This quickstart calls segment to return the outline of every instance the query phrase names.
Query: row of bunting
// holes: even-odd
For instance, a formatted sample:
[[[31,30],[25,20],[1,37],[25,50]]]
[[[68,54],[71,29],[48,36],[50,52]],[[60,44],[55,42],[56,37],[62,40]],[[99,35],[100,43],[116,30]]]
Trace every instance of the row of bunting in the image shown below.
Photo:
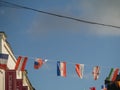
[[[59,76],[66,77],[67,75],[67,68],[66,70],[67,63],[63,61],[57,61],[57,76]],[[108,81],[115,81],[117,76],[119,73],[119,68],[111,68],[109,75],[107,78]],[[84,68],[84,64],[77,64],[79,63],[75,64],[75,69],[76,73],[78,76],[78,77],[82,79],[83,78]],[[34,62],[34,69],[39,69],[43,64],[47,62],[47,60],[42,60],[41,58],[37,58]],[[99,78],[100,72],[100,66],[94,66],[93,69],[92,73],[94,80],[97,80]]]
[[[67,68],[66,70],[67,63],[62,61],[57,61],[57,76],[67,77],[65,76],[67,76]],[[22,71],[26,70],[25,69],[28,58],[29,57],[25,57],[19,56],[16,63],[15,68],[15,70]],[[119,73],[119,68],[111,68],[111,70],[108,77],[107,76],[107,80],[111,81],[115,81],[116,78]],[[8,54],[0,54],[0,68],[7,69]],[[75,69],[76,73],[78,76],[78,77],[82,79],[83,78],[84,68],[84,64],[75,64]],[[45,63],[49,60],[44,59],[46,60],[40,59],[42,58],[37,58],[34,62],[34,69],[38,69],[44,65],[44,63]],[[99,78],[100,72],[100,67],[98,66],[94,66],[93,69],[92,73],[94,80],[97,80]]]

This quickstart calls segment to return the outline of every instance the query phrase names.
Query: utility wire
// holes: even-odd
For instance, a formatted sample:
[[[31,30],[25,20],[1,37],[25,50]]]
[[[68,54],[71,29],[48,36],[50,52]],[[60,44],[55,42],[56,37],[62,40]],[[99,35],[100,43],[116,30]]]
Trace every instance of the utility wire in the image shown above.
[[[37,12],[46,14],[54,16],[63,18],[72,20],[85,23],[97,25],[105,26],[109,27],[118,28],[120,29],[120,26],[118,26],[107,24],[101,23],[90,21],[80,19],[68,16],[66,16],[58,14],[53,13],[40,10],[35,9],[28,7],[16,4],[9,2],[4,1],[0,1],[2,4],[8,4],[12,6],[16,6],[12,8],[14,8],[17,7],[25,9],[30,10]]]

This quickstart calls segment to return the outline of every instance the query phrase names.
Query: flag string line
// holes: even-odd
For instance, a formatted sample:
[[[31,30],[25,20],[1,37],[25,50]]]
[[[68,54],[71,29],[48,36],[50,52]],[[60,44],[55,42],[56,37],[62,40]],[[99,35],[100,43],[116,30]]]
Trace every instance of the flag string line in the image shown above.
[[[84,71],[84,75],[83,78],[88,79],[90,78],[88,77],[93,77],[91,75],[93,74],[91,73],[85,73]],[[73,72],[71,75],[69,72],[69,77],[76,78],[77,76],[78,75]],[[28,59],[34,60],[38,59],[38,57],[34,57],[22,56],[23,57],[28,57]],[[47,62],[56,62],[60,60],[57,60],[43,59],[41,58],[43,60],[47,60]],[[67,65],[68,64],[75,64],[73,65],[78,64],[80,63],[68,62],[67,60]],[[94,65],[89,65],[85,64],[83,65],[91,67],[96,66]],[[102,66],[102,68],[109,68],[111,67]],[[48,68],[50,67],[45,63],[45,64],[47,67]],[[20,55],[15,55],[17,57]],[[60,61],[62,62],[66,62],[66,61]],[[100,65],[100,67],[101,67],[101,66]]]
[[[36,61],[35,60],[39,58],[40,58],[44,60],[47,60],[47,62],[58,62],[56,61],[66,62],[65,60],[61,60],[55,59],[57,60],[49,59],[44,58],[44,59],[40,57],[34,57],[22,55],[20,56],[27,57],[28,57],[28,59]],[[108,69],[112,69],[111,68],[110,66],[106,66],[96,65],[91,65],[93,64],[90,65],[82,63],[78,63],[67,61],[67,65],[68,64],[73,64],[71,65],[79,64],[83,64],[88,67],[100,66],[100,68]],[[21,55],[15,55],[17,57]],[[119,68],[120,69],[119,67],[115,67],[115,68]],[[112,66],[112,68],[113,68],[113,67]]]
[[[94,70],[92,68],[89,68],[89,70],[85,68],[84,68],[84,72],[83,73],[84,73],[84,76],[83,77],[84,79],[92,79],[93,77],[92,77],[92,71]],[[71,72],[68,70],[68,74],[67,74],[67,77],[78,78],[77,74],[76,74],[75,69],[72,69],[72,71]],[[45,67],[46,67],[47,70],[51,71],[55,69],[55,67],[53,67],[45,63],[44,67],[45,66],[44,69],[45,69]],[[104,71],[103,70],[100,70],[100,76],[104,76],[106,74],[107,76],[109,72],[104,72],[104,71],[107,71],[104,69]],[[109,68],[110,70],[111,68]],[[73,65],[72,68],[73,68]],[[108,68],[107,69],[108,70]],[[75,67],[74,67],[75,68]],[[104,72],[104,73],[103,72]]]

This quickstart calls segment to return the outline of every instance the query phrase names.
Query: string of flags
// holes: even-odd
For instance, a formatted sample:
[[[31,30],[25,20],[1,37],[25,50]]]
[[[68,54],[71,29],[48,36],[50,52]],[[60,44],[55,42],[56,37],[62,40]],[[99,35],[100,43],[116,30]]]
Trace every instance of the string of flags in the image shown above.
[[[67,75],[67,63],[64,61],[57,61],[57,76],[66,77]],[[83,78],[84,68],[84,64],[75,64],[75,69],[76,73],[78,76],[78,77],[82,79]],[[47,63],[47,60],[43,60],[39,58],[40,59],[36,59],[34,62],[34,69],[39,69],[46,61]],[[94,68],[93,66],[93,72],[92,72],[94,80],[97,80],[99,78],[100,68],[99,66],[95,66]]]
[[[57,61],[56,64],[57,72],[57,76],[66,77],[67,77],[67,62],[63,61]],[[24,71],[28,60],[28,57],[19,56],[17,59],[17,61],[14,69],[18,71]],[[115,81],[117,76],[120,75],[119,70],[119,68],[111,68],[110,72],[107,78],[105,79],[108,81],[113,82]],[[4,70],[8,69],[7,67],[7,63],[9,55],[7,54],[0,53],[0,69],[4,69]],[[78,77],[82,79],[84,74],[84,69],[85,65],[83,64],[76,63],[76,65],[74,62],[75,67],[75,71]],[[40,68],[46,63],[49,61],[46,59],[44,60],[40,58],[38,58],[34,60],[34,69],[38,70]],[[94,80],[97,80],[99,78],[100,72],[100,66],[94,66],[92,72],[92,73]],[[107,84],[101,86],[101,90],[107,90]],[[119,88],[120,86],[120,81],[116,81],[116,84]],[[96,89],[95,87],[91,87],[90,90],[96,90]]]
[[[57,61],[56,65],[57,64],[56,68],[57,66],[57,76],[66,77],[67,77],[67,62],[63,61]],[[28,62],[28,57],[18,56],[16,64],[14,69],[20,71],[24,71],[26,66],[27,60]],[[78,77],[82,79],[84,74],[84,69],[85,65],[83,64],[82,64],[77,63],[76,65],[75,63],[75,71]],[[108,81],[115,81],[116,78],[119,73],[119,68],[111,68],[110,72],[107,78]],[[7,54],[0,54],[0,68],[6,69],[7,68],[7,64],[8,56]],[[44,60],[40,58],[38,58],[34,60],[34,69],[38,69],[42,67],[42,65],[43,65],[47,62],[49,61],[46,59]],[[100,72],[100,66],[94,66],[92,71],[93,79],[96,80],[99,78]]]
[[[57,61],[57,76],[66,77],[67,75],[67,62],[63,61]],[[77,64],[79,63],[75,64],[75,71],[78,77],[82,79],[83,78],[84,70],[84,66],[86,65],[82,64]],[[115,81],[116,78],[119,73],[119,68],[111,68],[109,75],[107,78],[108,81]],[[34,69],[38,69],[42,67],[43,64],[44,66],[44,62],[45,63],[49,60],[44,60],[40,58],[39,58],[35,60],[34,63]],[[100,72],[100,66],[94,66],[92,72],[92,73],[94,80],[97,80],[99,78]]]

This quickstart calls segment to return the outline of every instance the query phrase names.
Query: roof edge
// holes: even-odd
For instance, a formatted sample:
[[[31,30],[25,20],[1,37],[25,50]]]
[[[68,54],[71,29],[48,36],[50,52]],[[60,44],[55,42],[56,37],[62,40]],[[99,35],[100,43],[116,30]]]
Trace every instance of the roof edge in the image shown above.
[[[3,34],[7,39],[7,36],[5,32],[4,31],[0,31],[0,34]]]

